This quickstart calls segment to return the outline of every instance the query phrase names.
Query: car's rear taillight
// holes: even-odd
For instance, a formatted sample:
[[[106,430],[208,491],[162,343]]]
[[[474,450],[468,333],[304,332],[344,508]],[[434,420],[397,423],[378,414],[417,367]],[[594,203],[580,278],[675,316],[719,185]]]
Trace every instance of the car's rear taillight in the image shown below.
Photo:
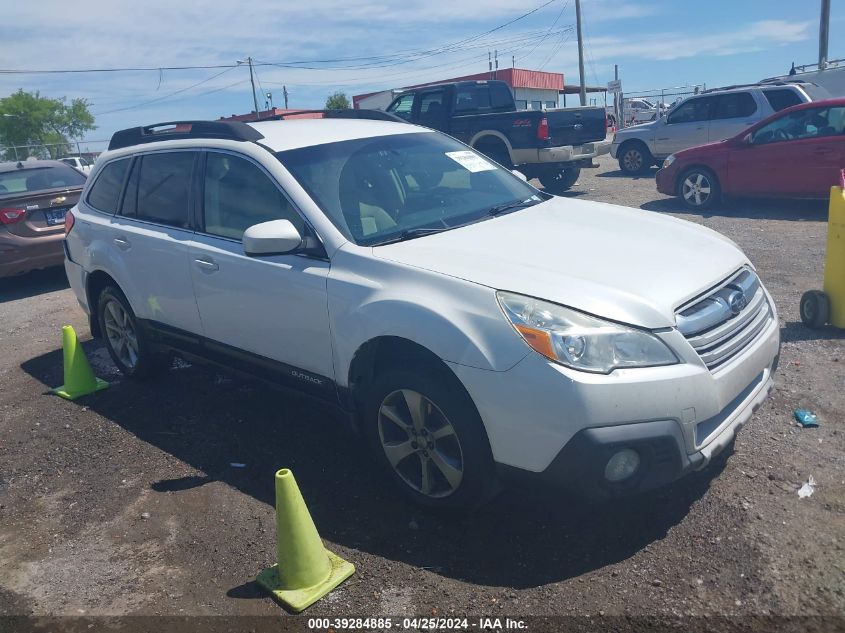
[[[544,117],[539,120],[537,131],[537,138],[540,140],[550,140],[550,135],[548,119]]]
[[[75,218],[71,210],[68,210],[65,215],[64,222],[64,231],[66,237],[70,232],[73,227],[75,222]]]
[[[7,225],[16,223],[22,221],[26,215],[26,210],[19,208],[2,208],[0,211],[0,223]]]

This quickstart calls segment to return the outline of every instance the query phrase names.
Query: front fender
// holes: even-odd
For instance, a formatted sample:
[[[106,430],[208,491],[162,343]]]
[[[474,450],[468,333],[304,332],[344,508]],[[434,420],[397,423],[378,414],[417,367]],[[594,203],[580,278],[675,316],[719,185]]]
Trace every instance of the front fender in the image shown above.
[[[333,260],[332,271],[327,282],[329,309],[332,328],[335,374],[340,386],[347,386],[350,365],[357,351],[367,342],[379,337],[394,336],[409,340],[427,349],[444,361],[491,371],[506,371],[526,356],[530,351],[502,314],[493,289],[473,283],[386,260],[377,260],[342,249]]]

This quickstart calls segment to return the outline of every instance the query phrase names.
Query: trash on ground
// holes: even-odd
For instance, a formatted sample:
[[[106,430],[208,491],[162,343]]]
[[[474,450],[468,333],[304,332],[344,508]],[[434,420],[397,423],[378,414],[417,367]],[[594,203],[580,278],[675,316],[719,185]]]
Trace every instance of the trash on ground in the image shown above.
[[[811,428],[820,426],[817,416],[813,413],[804,409],[799,409],[794,412],[795,419],[805,428]]]
[[[229,465],[233,468],[245,468],[247,464],[243,463],[233,462]]]
[[[809,497],[814,493],[816,482],[812,476],[810,476],[808,481],[802,485],[802,487],[798,490],[798,494],[800,498],[805,498]]]

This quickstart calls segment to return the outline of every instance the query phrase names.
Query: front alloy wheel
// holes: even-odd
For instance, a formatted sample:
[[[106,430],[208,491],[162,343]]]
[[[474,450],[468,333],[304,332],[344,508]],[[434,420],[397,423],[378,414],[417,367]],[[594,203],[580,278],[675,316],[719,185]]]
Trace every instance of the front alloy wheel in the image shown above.
[[[463,454],[457,433],[449,420],[439,407],[425,396],[411,389],[399,389],[385,396],[378,413],[378,431],[382,449],[393,470],[407,485],[420,494],[433,498],[447,497],[459,488],[464,476],[464,465]]]
[[[697,169],[693,169],[684,174],[680,189],[681,197],[686,205],[694,209],[705,209],[713,205],[717,198],[719,193],[719,184],[714,176],[706,171]]]

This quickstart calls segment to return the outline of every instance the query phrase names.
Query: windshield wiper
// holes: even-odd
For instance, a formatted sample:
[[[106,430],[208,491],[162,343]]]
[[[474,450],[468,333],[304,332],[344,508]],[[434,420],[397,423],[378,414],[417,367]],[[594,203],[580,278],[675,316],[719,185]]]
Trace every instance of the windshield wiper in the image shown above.
[[[453,227],[424,228],[420,227],[405,230],[391,238],[371,244],[371,246],[379,246],[404,241],[448,230]]]
[[[496,205],[488,209],[487,213],[492,216],[496,216],[504,213],[510,211],[531,206],[540,202],[540,200],[535,200],[533,196],[524,200],[517,200],[502,204]]]

